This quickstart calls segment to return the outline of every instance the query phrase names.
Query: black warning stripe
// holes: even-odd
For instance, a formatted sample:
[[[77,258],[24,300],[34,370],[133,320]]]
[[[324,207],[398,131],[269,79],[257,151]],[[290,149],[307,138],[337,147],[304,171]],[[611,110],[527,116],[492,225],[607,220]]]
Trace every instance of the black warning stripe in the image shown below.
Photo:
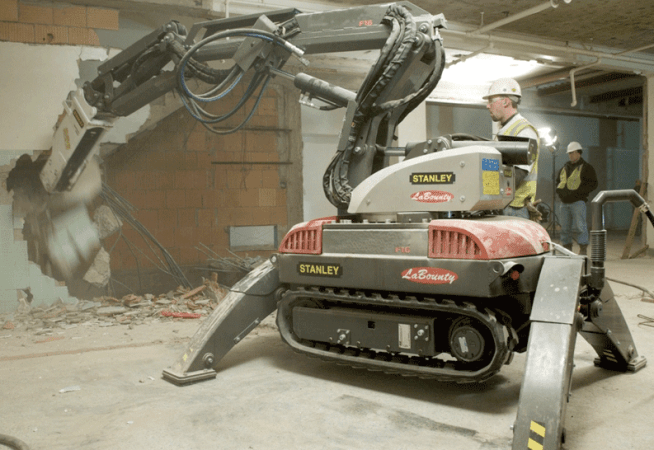
[[[543,450],[544,441],[546,432],[546,427],[542,424],[532,420],[530,426],[530,430],[528,444],[528,450]]]

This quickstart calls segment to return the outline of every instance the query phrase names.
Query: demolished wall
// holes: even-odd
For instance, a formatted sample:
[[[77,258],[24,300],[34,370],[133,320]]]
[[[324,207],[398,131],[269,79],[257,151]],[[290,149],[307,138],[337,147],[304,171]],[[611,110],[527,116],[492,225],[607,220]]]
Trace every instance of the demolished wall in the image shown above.
[[[254,114],[242,131],[225,135],[212,134],[182,108],[166,118],[153,128],[136,136],[105,160],[106,183],[135,208],[133,215],[157,240],[183,269],[191,284],[195,285],[211,271],[207,264],[207,255],[267,258],[275,248],[252,247],[245,251],[230,248],[229,227],[250,226],[275,226],[279,242],[291,225],[301,221],[302,170],[299,95],[294,88],[281,84],[271,84]],[[120,282],[116,287],[118,296],[122,294],[120,284],[144,292],[163,287],[167,290],[175,287],[176,280],[161,267],[141,233],[125,225],[120,235],[105,243],[105,248],[111,248],[111,263],[112,277]],[[236,103],[244,91],[237,89],[222,102],[224,110]],[[240,123],[249,111],[248,106],[224,125],[227,130]]]

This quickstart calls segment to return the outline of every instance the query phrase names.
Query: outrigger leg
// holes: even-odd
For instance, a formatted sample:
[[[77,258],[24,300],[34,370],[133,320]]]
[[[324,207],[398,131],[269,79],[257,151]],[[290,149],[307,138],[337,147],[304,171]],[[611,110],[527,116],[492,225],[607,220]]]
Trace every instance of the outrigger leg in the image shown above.
[[[598,355],[594,362],[599,367],[612,370],[636,372],[646,365],[645,357],[639,356],[628,326],[614,296],[613,292],[607,282],[601,292],[600,299],[595,307],[595,311],[591,310],[590,318],[592,322],[585,322],[580,333],[590,345],[594,348]]]
[[[175,384],[180,385],[215,378],[217,373],[213,368],[226,354],[264,319],[276,309],[278,299],[276,293],[279,286],[278,271],[270,261],[266,261],[233,286],[220,304],[202,324],[183,353],[171,367],[163,370],[163,378]]]
[[[570,388],[576,335],[581,326],[581,319],[577,312],[584,259],[547,257],[544,262],[536,292],[530,317],[531,323],[524,377],[522,382],[517,416],[514,428],[513,450],[559,449],[564,438],[563,421]]]

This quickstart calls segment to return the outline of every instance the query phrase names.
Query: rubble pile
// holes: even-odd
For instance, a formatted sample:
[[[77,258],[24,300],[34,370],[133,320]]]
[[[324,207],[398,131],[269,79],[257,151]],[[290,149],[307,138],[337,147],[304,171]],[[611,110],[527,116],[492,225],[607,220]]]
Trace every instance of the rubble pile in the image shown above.
[[[227,290],[214,281],[205,279],[203,284],[194,289],[179,287],[173,291],[157,296],[151,294],[139,295],[129,294],[119,299],[107,296],[99,297],[92,300],[82,300],[74,304],[64,302],[60,299],[51,305],[32,306],[26,299],[21,299],[19,307],[14,313],[0,314],[0,331],[15,330],[33,331],[38,335],[47,334],[58,328],[69,329],[81,324],[104,327],[118,325],[132,326],[156,322],[200,318],[208,316],[227,294]]]

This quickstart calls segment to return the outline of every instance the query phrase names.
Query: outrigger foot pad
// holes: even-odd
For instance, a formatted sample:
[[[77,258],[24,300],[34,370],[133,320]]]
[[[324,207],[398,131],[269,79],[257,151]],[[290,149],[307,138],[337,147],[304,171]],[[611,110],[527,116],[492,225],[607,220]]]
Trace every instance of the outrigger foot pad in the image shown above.
[[[216,378],[217,372],[212,369],[207,369],[181,374],[168,369],[163,369],[162,374],[164,379],[178,386],[186,385],[197,382]]]

